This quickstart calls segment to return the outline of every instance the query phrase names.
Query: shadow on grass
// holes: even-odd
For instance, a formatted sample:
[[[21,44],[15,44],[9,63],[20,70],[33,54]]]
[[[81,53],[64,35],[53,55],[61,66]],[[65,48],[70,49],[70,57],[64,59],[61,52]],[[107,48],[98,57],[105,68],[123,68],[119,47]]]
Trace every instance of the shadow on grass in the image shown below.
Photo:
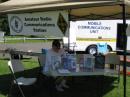
[[[11,87],[11,84],[13,80],[13,78],[12,74],[6,74],[4,75],[0,75],[0,93],[3,95],[8,95],[10,87]],[[39,69],[40,68],[32,68],[34,69],[25,70],[24,72],[20,72],[15,74],[17,77],[22,76],[20,75],[27,77],[36,77],[38,75]]]
[[[66,91],[59,93],[61,92],[56,92],[56,90],[53,91],[55,96],[58,97],[101,97],[115,88],[116,88],[116,86],[112,84],[118,79],[116,77],[100,76],[89,76],[87,77],[71,77],[67,79],[69,79],[68,81],[68,85],[71,87],[67,89],[64,90]],[[11,74],[7,74],[5,75],[1,75],[0,78],[0,93],[3,95],[8,95],[10,86],[11,84],[12,77]],[[43,92],[40,92],[36,95],[33,94],[33,92],[31,92],[30,97],[44,97],[42,96],[49,97],[50,95],[50,91],[43,86],[48,85],[50,84],[46,84],[49,82],[47,81],[43,81],[43,84],[37,84],[41,87],[36,90],[41,91]],[[40,68],[33,68],[35,69],[26,70],[23,74],[23,72],[16,74],[18,76],[23,75],[27,77],[30,77],[31,74],[31,77],[36,77],[38,73],[39,69]],[[18,97],[17,92],[16,94],[11,97]],[[28,92],[26,92],[24,93],[28,94]],[[15,90],[17,89],[13,90],[13,91],[17,91]]]
[[[8,93],[11,82],[12,76],[11,78],[11,74],[7,74],[3,75],[0,75],[0,93],[3,95],[7,95]]]
[[[113,84],[116,79],[115,77],[98,76],[90,76],[88,77],[80,77],[74,78],[73,82],[70,83],[70,87],[69,91],[65,92],[67,93],[63,95],[62,92],[60,95],[59,93],[57,94],[61,96],[59,97],[71,97],[69,96],[74,97],[104,97],[102,96],[109,92],[115,88],[117,87],[113,85]]]

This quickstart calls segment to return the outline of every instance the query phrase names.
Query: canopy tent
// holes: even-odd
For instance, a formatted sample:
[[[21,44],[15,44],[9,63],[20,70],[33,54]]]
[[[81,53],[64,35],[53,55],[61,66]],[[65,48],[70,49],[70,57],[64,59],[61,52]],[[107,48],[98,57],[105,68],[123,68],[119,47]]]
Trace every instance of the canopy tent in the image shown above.
[[[92,14],[103,15],[108,15],[121,12],[121,7],[119,10],[119,4],[121,4],[121,2],[116,0],[39,0],[35,1],[29,0],[11,0],[0,4],[0,11],[1,15],[3,13],[17,13],[34,12],[44,11],[61,10],[70,10],[70,14],[73,16],[83,16]],[[114,4],[116,6],[113,6]],[[103,10],[106,9],[106,11]],[[94,8],[89,8],[92,7]],[[101,11],[96,11],[99,10]],[[112,6],[110,6],[111,4]]]
[[[69,9],[83,7],[98,6],[111,4],[109,5],[113,4],[121,3],[116,1],[117,0],[103,0],[105,1],[101,0],[38,0],[36,1],[32,0],[34,1],[30,0],[11,0],[4,3],[1,3],[0,6],[0,11],[3,12],[17,12],[15,11],[19,12],[23,10],[24,12],[27,11],[25,12],[39,11],[52,10]]]
[[[130,8],[125,8],[124,5],[123,0],[37,0],[38,1],[30,0],[11,0],[0,4],[0,14],[14,13],[18,13],[35,12],[39,12],[57,10],[69,10],[69,13],[71,17],[72,15],[71,19],[79,18],[82,19],[82,18],[95,19],[103,18],[104,19],[109,16],[111,18],[122,18],[122,16],[117,14],[119,14],[122,13],[123,10],[123,18],[124,32],[125,34],[125,26],[126,22],[125,21],[127,13],[129,16],[130,10]],[[126,62],[126,46],[124,49],[124,84],[124,97],[126,97]],[[129,4],[130,1],[128,0],[124,0],[124,1],[128,1],[125,3]],[[120,7],[120,3],[123,6],[123,7]],[[126,37],[126,35],[123,36]],[[74,15],[74,18],[73,17]]]
[[[111,19],[121,19],[122,17],[122,7],[119,5],[111,5],[107,6],[103,6],[97,7],[85,8],[75,9],[71,10],[70,14],[72,14],[70,15],[74,17],[71,17],[72,20],[76,18],[77,19],[85,19],[83,18],[88,19],[108,19],[106,20]],[[126,11],[127,18],[130,17],[130,7],[129,9],[127,6]]]
[[[118,0],[39,0],[35,1],[29,0],[11,0],[0,4],[0,14],[13,13],[17,13],[40,12],[56,10],[69,10],[70,18],[70,20],[79,19],[112,19],[121,18],[122,8],[120,5],[122,2]],[[130,9],[130,8],[126,8],[127,17],[129,17]]]

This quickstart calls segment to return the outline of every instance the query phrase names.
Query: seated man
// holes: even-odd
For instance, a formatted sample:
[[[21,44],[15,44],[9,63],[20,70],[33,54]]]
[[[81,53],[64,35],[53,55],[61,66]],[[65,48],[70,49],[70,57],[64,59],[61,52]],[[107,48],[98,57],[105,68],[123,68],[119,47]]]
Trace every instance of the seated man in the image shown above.
[[[45,67],[44,66],[43,71],[46,75],[50,72],[48,71],[55,70],[60,64],[61,66],[61,57],[64,53],[64,49],[59,48],[61,47],[60,41],[58,40],[54,40],[52,43],[52,48],[48,50],[46,54],[46,58]],[[56,78],[56,82],[55,80],[56,84],[56,89],[59,91],[64,91],[63,87],[68,88],[67,84],[66,86],[66,81],[63,77],[60,77]]]

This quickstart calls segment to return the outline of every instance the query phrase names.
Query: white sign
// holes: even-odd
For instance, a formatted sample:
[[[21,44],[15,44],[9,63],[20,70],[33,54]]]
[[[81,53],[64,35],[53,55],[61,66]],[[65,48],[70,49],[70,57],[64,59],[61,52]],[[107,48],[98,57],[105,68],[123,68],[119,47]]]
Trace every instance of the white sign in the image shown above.
[[[16,14],[8,14],[8,18],[10,29],[11,35],[46,35],[62,37],[63,36],[68,36],[68,12],[66,11],[51,11],[47,12],[42,12],[32,13]]]
[[[73,30],[77,33],[75,34],[79,36],[77,37],[91,38],[89,37],[93,38],[97,38],[101,36],[103,37],[110,38],[114,38],[116,37],[116,33],[115,35],[109,33],[117,32],[117,22],[114,21],[116,20],[109,21],[111,20],[88,20],[86,21],[81,21],[71,22],[70,26],[74,28],[71,29]]]

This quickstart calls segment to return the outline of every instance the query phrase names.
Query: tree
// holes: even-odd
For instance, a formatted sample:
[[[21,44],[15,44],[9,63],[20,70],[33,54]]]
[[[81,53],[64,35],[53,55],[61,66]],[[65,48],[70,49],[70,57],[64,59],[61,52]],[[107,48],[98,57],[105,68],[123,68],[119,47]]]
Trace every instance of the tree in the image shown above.
[[[5,33],[5,35],[9,35],[9,28],[7,15],[1,15],[0,18],[0,30],[4,31]]]
[[[0,0],[0,3],[8,1],[9,0]]]

